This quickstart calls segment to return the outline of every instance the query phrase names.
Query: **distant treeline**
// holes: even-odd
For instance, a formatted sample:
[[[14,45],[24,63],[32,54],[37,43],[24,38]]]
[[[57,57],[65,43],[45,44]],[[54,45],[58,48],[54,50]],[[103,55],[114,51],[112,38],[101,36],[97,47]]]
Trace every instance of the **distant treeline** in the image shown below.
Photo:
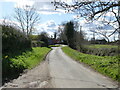
[[[113,42],[109,42],[109,43],[104,39],[99,40],[99,39],[97,40],[93,39],[90,41],[86,40],[85,38],[85,34],[81,28],[78,32],[78,24],[77,26],[76,22],[71,21],[69,22],[68,22],[62,25],[64,26],[64,27],[60,34],[60,37],[59,37],[62,42],[62,43],[66,44],[73,49],[74,49],[83,53],[96,55],[99,56],[113,56],[118,55],[119,52],[120,54],[120,50],[118,50],[118,48],[111,48],[113,47],[109,48],[105,47],[97,48],[90,48],[89,45],[94,44],[94,45],[96,44],[101,45],[105,45],[109,47],[110,43],[112,45],[116,45],[116,47],[117,47],[118,41]]]

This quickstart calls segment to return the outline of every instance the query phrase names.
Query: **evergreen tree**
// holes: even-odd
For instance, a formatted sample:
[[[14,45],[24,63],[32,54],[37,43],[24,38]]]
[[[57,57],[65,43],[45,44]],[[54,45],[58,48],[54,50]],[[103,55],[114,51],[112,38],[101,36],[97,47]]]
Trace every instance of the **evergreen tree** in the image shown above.
[[[76,48],[75,44],[74,41],[75,43],[74,36],[75,31],[74,28],[74,23],[72,21],[68,22],[65,26],[64,31],[65,29],[65,34],[67,38],[67,42],[69,46],[70,47],[74,49]]]

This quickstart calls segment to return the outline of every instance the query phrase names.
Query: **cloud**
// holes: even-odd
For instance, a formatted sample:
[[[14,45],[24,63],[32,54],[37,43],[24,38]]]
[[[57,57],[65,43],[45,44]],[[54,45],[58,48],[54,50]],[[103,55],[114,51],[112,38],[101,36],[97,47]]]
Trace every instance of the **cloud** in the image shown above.
[[[83,24],[82,29],[87,35],[86,34],[87,39],[89,39],[90,40],[93,36],[93,32],[90,30],[97,31],[102,33],[106,33],[106,35],[110,35],[114,30],[114,28],[113,27],[109,25],[105,25],[100,21],[93,21],[95,22],[87,23]],[[95,34],[96,39],[105,38],[103,36],[99,34]],[[113,40],[114,36],[114,35],[110,37],[109,36],[110,40]],[[97,29],[97,27],[100,27],[100,29]],[[116,36],[116,40],[118,39]],[[117,34],[115,34],[116,35],[117,37]]]
[[[64,9],[60,9],[60,8],[56,10],[55,9],[54,5],[52,4],[51,4],[50,0],[49,2],[35,2],[34,5],[35,9],[36,8],[38,13],[43,14],[49,15],[52,14],[60,14],[65,13],[65,10]]]
[[[45,10],[40,10],[36,11],[40,14],[44,14],[47,15],[56,14],[61,15],[63,13],[53,10],[47,10],[43,9]]]
[[[111,26],[107,24],[103,24],[103,22],[99,21],[95,21],[93,22],[84,24],[83,26],[88,30],[91,29],[96,30],[99,26],[99,30],[111,30],[115,29]]]
[[[82,26],[86,24],[87,23],[89,22],[84,18],[80,18],[79,20],[79,24]]]
[[[1,0],[4,2],[14,2],[15,3],[14,6],[16,8],[22,8],[23,10],[23,7],[27,5],[32,7],[33,5],[35,7],[38,13],[43,14],[49,15],[52,14],[60,14],[65,13],[64,9],[60,9],[60,8],[56,10],[55,9],[54,5],[50,3],[54,0]]]
[[[80,15],[73,15],[74,20],[75,19],[79,19],[80,17]]]
[[[32,7],[33,5],[35,7],[38,13],[43,14],[49,15],[52,14],[60,14],[65,13],[64,9],[60,9],[60,8],[56,10],[55,9],[54,5],[50,3],[54,0],[3,0],[1,1],[8,2],[14,2],[15,3],[14,6],[16,8],[22,8],[23,10],[23,7],[27,5]]]
[[[15,9],[16,7],[21,8],[22,8],[27,5],[32,6],[33,6],[33,5],[35,1],[36,0],[1,0],[4,2],[11,2],[16,3],[14,5]]]
[[[27,5],[29,6],[33,6],[34,2],[35,1],[25,0],[24,1],[20,2],[22,1],[16,2],[16,3],[14,7],[17,8],[22,8]]]
[[[0,1],[9,2],[19,2],[28,1],[41,2],[45,2],[54,1],[52,0],[2,0]]]
[[[19,22],[11,20],[5,19],[0,19],[0,24],[4,24],[11,25],[13,26],[20,25]],[[5,20],[5,23],[4,22]]]
[[[46,27],[55,27],[56,26],[54,21],[53,20],[49,20],[51,21],[48,21],[46,25],[48,26]]]
[[[37,32],[40,32],[38,33],[43,32],[47,32],[50,36],[54,34],[53,33],[57,31],[58,29],[58,25],[56,25],[54,20],[50,20],[46,22],[39,25],[38,28],[39,28]]]

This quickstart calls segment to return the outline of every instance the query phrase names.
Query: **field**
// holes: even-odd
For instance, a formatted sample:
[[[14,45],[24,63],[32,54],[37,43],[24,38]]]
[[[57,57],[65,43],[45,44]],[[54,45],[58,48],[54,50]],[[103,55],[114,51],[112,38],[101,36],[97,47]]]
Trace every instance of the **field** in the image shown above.
[[[118,48],[118,46],[116,45],[100,45],[94,44],[96,45],[87,45],[87,47],[92,48]]]
[[[49,45],[49,47],[59,47],[61,45]]]
[[[118,80],[118,76],[119,78],[120,76],[118,73],[118,56],[99,56],[87,54],[81,53],[68,47],[63,47],[62,49],[67,55],[76,60],[80,62],[82,62],[90,66],[94,69],[103,74],[110,77],[114,80]]]

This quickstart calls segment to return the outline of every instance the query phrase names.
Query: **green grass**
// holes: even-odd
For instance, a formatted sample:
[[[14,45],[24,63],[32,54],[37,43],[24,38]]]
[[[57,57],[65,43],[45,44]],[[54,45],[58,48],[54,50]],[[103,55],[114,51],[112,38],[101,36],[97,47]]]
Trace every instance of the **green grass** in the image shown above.
[[[100,45],[94,44],[96,45],[87,45],[87,47],[92,48],[118,48],[118,46],[116,45]]]
[[[19,76],[20,73],[24,71],[23,70],[27,69],[31,69],[38,65],[38,63],[39,65],[41,61],[43,61],[48,52],[52,49],[51,48],[43,47],[37,47],[33,48],[31,49],[33,50],[24,52],[20,55],[18,55],[13,58],[12,58],[8,56],[7,55],[3,57],[2,62],[2,69],[3,69],[2,71],[3,75],[3,79],[6,78],[10,78],[8,79],[13,78]]]
[[[108,56],[99,56],[87,54],[81,53],[68,47],[62,47],[62,49],[67,55],[76,60],[84,63],[90,66],[94,69],[101,73],[110,77],[114,80],[118,80],[118,76],[119,78],[120,76],[118,73],[118,56],[110,56],[112,57]]]
[[[30,51],[22,53],[22,55],[15,57],[17,58],[12,58],[9,60],[13,62],[13,66],[15,63],[16,65],[20,64],[25,66],[29,69],[33,68],[34,67],[40,63],[44,58],[47,53],[51,50],[50,48],[42,47],[35,47],[37,48],[32,48],[32,51]]]
[[[61,45],[49,45],[49,47],[59,47]]]

